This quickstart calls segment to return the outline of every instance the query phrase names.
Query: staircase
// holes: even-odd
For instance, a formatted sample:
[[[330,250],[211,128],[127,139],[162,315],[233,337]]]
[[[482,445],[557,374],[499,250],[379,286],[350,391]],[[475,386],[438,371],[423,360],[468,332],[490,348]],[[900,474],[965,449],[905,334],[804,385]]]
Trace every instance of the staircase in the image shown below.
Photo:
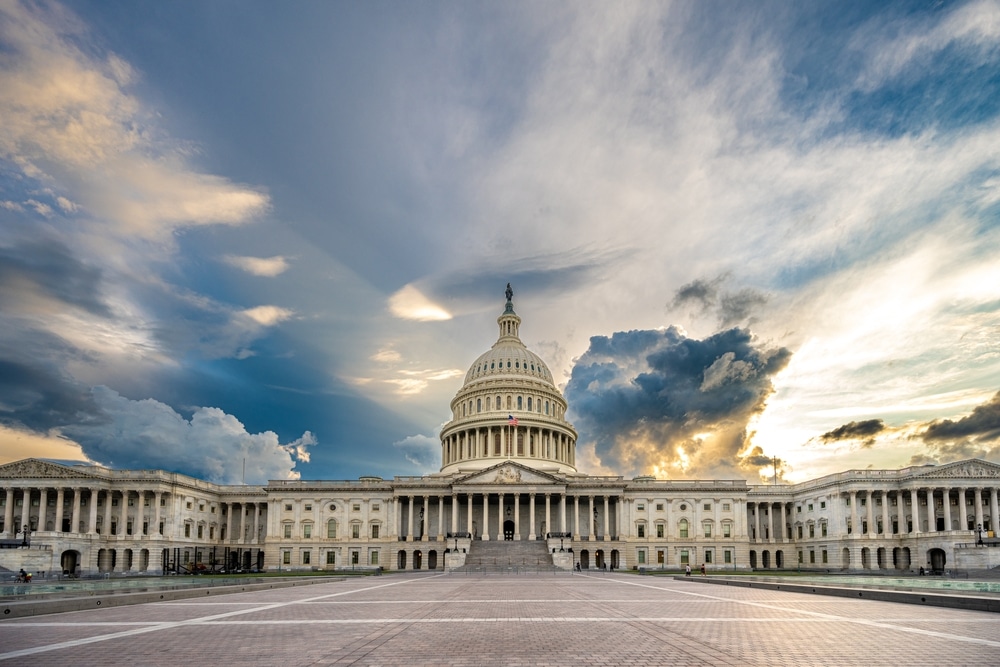
[[[546,542],[542,540],[498,541],[489,541],[473,540],[463,566],[455,569],[454,572],[492,572],[523,571],[536,572],[561,571],[553,565],[551,557],[547,551]]]

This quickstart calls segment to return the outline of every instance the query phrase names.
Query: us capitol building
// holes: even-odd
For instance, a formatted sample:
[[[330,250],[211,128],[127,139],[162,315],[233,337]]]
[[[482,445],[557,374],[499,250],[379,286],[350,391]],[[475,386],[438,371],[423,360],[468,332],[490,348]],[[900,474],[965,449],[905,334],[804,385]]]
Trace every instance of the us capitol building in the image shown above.
[[[509,286],[496,344],[474,361],[451,404],[452,418],[441,431],[441,468],[437,474],[337,481],[275,480],[264,486],[220,485],[163,470],[122,470],[28,459],[0,466],[0,568],[75,574],[261,570],[340,570],[344,569],[441,570],[519,566],[556,568],[611,569],[706,567],[711,570],[796,568],[820,570],[899,571],[987,568],[1000,565],[1000,550],[976,545],[1000,532],[1000,466],[979,459],[893,470],[849,470],[794,485],[750,485],[744,480],[661,480],[651,477],[591,476],[576,471],[576,431],[566,418],[567,405],[544,361],[523,345]]]

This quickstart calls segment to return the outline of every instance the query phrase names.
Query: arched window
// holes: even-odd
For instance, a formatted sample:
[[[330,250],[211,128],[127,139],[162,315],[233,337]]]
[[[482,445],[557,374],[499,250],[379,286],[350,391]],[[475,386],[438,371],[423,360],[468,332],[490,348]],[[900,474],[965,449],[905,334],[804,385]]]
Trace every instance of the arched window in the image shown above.
[[[477,413],[481,412],[482,410],[482,399],[480,398],[481,399],[477,399]]]
[[[491,399],[492,398],[488,397],[486,399],[486,409],[488,412],[491,408]]]
[[[549,403],[546,399],[545,404],[545,414],[548,415],[549,413]]]
[[[532,411],[533,407],[532,397],[528,397],[527,400],[527,409],[528,411]]]
[[[689,524],[687,519],[681,519],[678,525],[679,527],[679,537],[684,538],[688,538],[689,534]]]
[[[330,519],[327,524],[327,539],[333,539],[337,538],[337,521],[334,519]]]
[[[511,395],[507,395],[507,408],[508,410],[512,409],[512,397]]]
[[[517,407],[518,411],[523,409],[522,403],[523,399],[522,396],[518,396],[517,399]]]
[[[496,409],[501,411],[502,407],[502,403],[501,396],[498,395],[496,398]]]

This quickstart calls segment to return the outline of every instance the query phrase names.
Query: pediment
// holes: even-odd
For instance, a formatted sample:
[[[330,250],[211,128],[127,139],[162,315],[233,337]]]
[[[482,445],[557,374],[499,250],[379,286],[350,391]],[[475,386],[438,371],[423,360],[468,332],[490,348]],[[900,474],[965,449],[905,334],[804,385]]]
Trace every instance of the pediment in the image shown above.
[[[520,464],[507,461],[471,474],[456,481],[455,484],[468,485],[511,485],[526,484],[530,485],[541,484],[564,484],[563,480],[546,473],[538,471]]]
[[[971,459],[930,467],[924,472],[914,475],[914,478],[926,479],[931,478],[944,478],[948,479],[963,478],[1000,479],[1000,465],[978,459]]]
[[[95,479],[94,475],[88,474],[76,468],[62,465],[38,459],[25,459],[0,466],[0,479],[15,479],[22,478],[33,479],[44,478],[67,479]]]

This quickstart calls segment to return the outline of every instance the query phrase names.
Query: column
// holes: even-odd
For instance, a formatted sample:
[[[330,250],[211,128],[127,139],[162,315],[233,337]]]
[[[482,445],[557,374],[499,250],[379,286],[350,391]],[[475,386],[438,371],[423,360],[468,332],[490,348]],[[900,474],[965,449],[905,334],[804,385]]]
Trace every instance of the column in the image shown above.
[[[1000,535],[1000,517],[998,517],[998,496],[997,488],[993,486],[990,490],[990,508],[991,528],[994,532],[994,536]]]
[[[520,540],[521,538],[519,526],[519,511],[520,507],[519,500],[520,494],[515,492],[514,497],[514,540]]]
[[[579,493],[574,496],[574,510],[572,534],[574,540],[580,539],[580,499]]]
[[[755,537],[755,541],[759,542],[763,542],[761,531],[760,517],[760,513],[761,503],[757,502],[754,502],[754,515]]]
[[[975,496],[975,523],[976,527],[982,526],[983,520],[982,487],[977,487],[973,489]]]
[[[867,492],[866,511],[866,517],[868,529],[866,533],[870,536],[874,536],[876,533],[876,527],[874,519],[874,511],[873,507],[874,503],[874,494],[870,491]]]
[[[254,502],[254,518],[252,530],[251,543],[256,543],[260,534],[260,514],[261,506],[259,502]]]
[[[40,490],[40,497],[38,519],[36,529],[36,531],[46,531],[47,506],[47,501],[48,491],[47,487],[42,487]]]
[[[960,523],[959,530],[966,531],[968,530],[967,503],[966,497],[967,487],[959,487],[959,505]]]
[[[609,512],[609,504],[610,498],[606,494],[604,497],[604,506],[603,529],[603,540],[607,541],[610,539]]]
[[[545,493],[545,532],[548,533],[553,532],[551,522],[551,505],[550,507],[551,493]]]
[[[444,515],[445,503],[443,495],[439,495],[439,511],[438,526],[437,537],[438,541],[444,540],[445,531],[444,530]]]
[[[788,537],[786,527],[787,518],[786,517],[786,504],[784,501],[780,503],[780,514],[779,518],[780,522],[780,541],[784,542]],[[716,530],[721,530],[718,519],[716,516],[715,527]],[[714,502],[713,507],[718,508],[719,502]]]
[[[913,526],[913,532],[916,533],[922,532],[920,530],[919,515],[918,494],[917,489],[910,489],[911,509],[911,518]]]
[[[14,489],[11,485],[4,488],[5,494],[4,531],[4,535],[10,538],[14,538],[13,520],[14,496]]]
[[[458,505],[457,494],[452,493],[451,502],[452,525],[451,532],[454,534],[458,532]]]
[[[408,507],[409,507],[407,528],[406,541],[414,541],[414,496],[408,496]]]
[[[467,496],[467,517],[466,532],[468,532],[471,538],[472,534],[473,514],[473,496],[470,492]]]
[[[946,532],[952,530],[952,522],[950,506],[950,488],[942,488],[942,499],[944,511],[944,529]]]
[[[79,487],[72,487],[73,499],[71,510],[70,530],[67,532],[74,533],[80,533],[80,520],[81,498],[82,492]]]
[[[54,532],[62,532],[62,527],[64,514],[65,491],[64,487],[58,487],[56,495],[56,507],[53,526]]]
[[[26,528],[30,528],[30,502],[32,493],[30,488],[24,488],[22,491],[22,507],[21,528],[22,532]]]
[[[504,493],[498,493],[498,529],[497,540],[503,540],[504,538],[503,532],[504,514]]]
[[[529,540],[535,540],[537,536],[535,521],[535,493],[529,493]]]
[[[887,491],[883,491],[881,495],[882,503],[882,513],[883,535],[891,534],[892,533],[889,515],[889,499]]]
[[[403,537],[403,532],[402,517],[399,509],[400,505],[398,496],[393,496],[393,507],[392,511],[394,520],[395,534],[398,537]]]
[[[87,532],[90,536],[96,534],[97,520],[97,510],[99,490],[92,488],[88,489],[89,497],[88,501],[89,505],[89,509],[88,528]]]
[[[122,492],[122,497],[117,535],[121,536],[126,535],[128,515],[128,501],[130,497],[130,492],[126,490]]]
[[[560,532],[566,533],[567,531],[566,509],[567,501],[566,494],[562,493],[560,500],[560,513],[561,527]]]
[[[482,540],[486,541],[490,539],[488,526],[489,522],[488,500],[489,494],[487,493],[483,493],[483,519]]]
[[[162,492],[160,491],[155,491],[153,497],[154,508],[153,517],[153,522],[150,533],[154,535],[161,535],[159,527],[161,515],[160,514],[160,508]],[[227,520],[226,539],[230,539],[230,528],[228,527],[228,523],[231,518],[231,510],[227,507]],[[221,502],[220,504],[220,513],[221,511]],[[228,564],[226,566],[228,569]]]

